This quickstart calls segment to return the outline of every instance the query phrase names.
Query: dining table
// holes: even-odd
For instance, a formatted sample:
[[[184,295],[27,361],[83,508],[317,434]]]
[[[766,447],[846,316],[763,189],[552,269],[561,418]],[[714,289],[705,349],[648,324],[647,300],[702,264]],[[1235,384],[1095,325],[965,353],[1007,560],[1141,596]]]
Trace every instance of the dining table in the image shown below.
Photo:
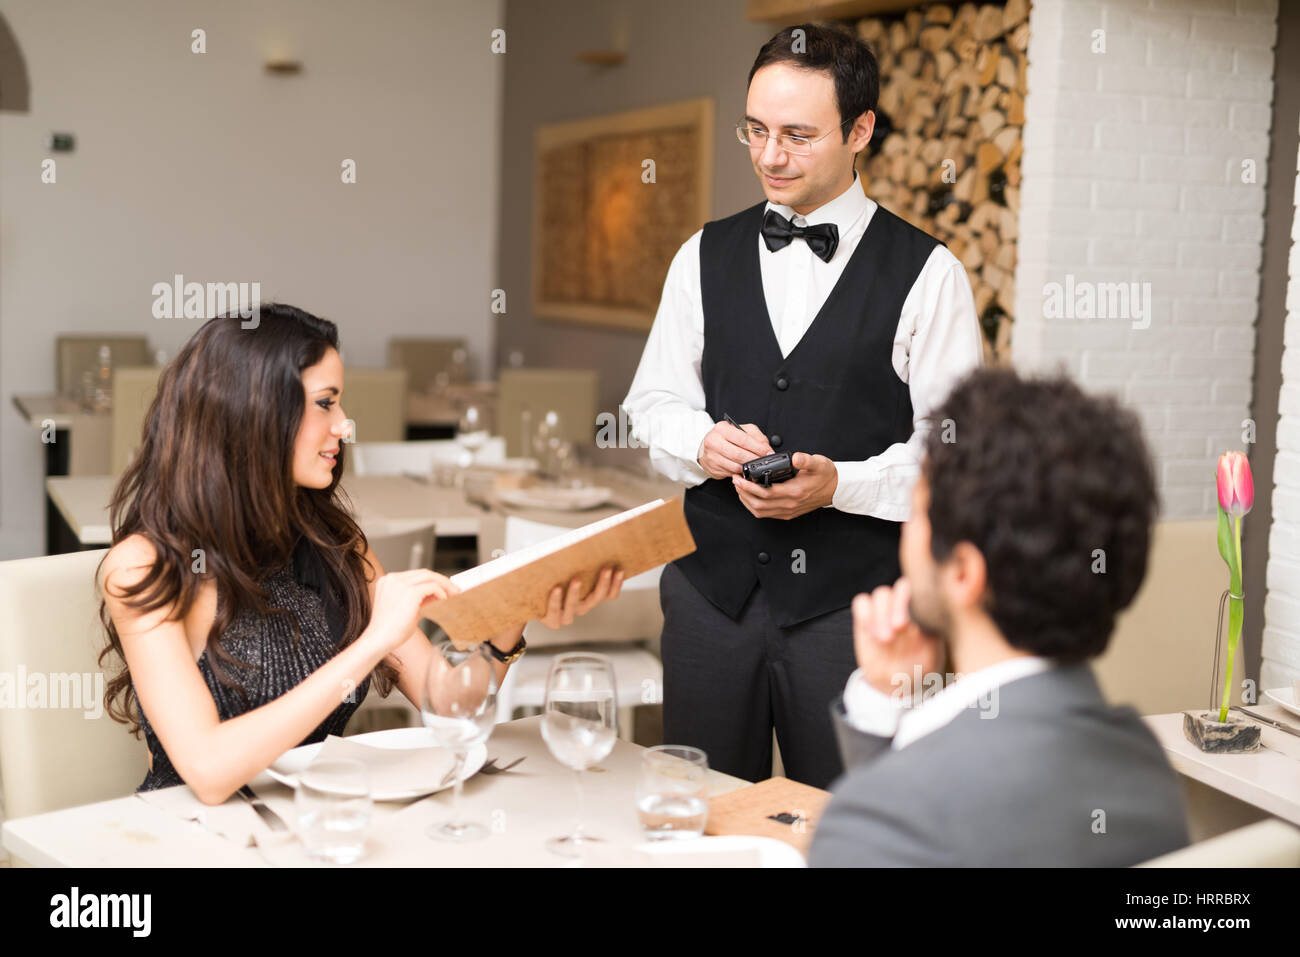
[[[546,524],[575,527],[604,518],[652,500],[681,494],[679,484],[632,469],[597,466],[573,469],[564,482],[609,489],[608,501],[592,508],[573,510],[550,507],[516,507],[508,503],[490,479],[493,469],[471,466],[450,470],[449,484],[443,484],[435,474],[345,474],[339,484],[366,534],[399,531],[404,526],[433,521],[438,538],[478,536],[485,515],[515,516]],[[108,475],[48,477],[45,490],[72,537],[82,548],[106,547],[111,544],[108,504],[118,478]],[[538,485],[551,486],[560,483],[542,481]]]
[[[653,847],[668,843],[701,853],[671,858],[676,866],[758,866],[778,859],[782,866],[802,866],[802,854],[783,844],[775,856],[759,840],[699,837],[647,845],[636,812],[636,792],[644,748],[620,739],[603,761],[582,773],[584,832],[603,839],[583,859],[560,857],[546,848],[547,839],[570,833],[578,822],[578,772],[558,763],[541,737],[541,715],[497,724],[487,743],[487,754],[508,771],[476,773],[462,784],[461,818],[482,822],[489,832],[479,840],[453,844],[430,837],[426,829],[449,818],[453,797],[451,787],[420,799],[374,802],[364,857],[351,865],[335,865],[309,857],[296,835],[275,832],[238,794],[220,806],[203,806],[185,785],[6,821],[0,831],[4,847],[18,860],[40,867],[445,867],[654,866]],[[286,822],[294,821],[294,791],[263,771],[249,783],[254,793]],[[747,781],[711,770],[706,778],[710,798],[747,786]]]

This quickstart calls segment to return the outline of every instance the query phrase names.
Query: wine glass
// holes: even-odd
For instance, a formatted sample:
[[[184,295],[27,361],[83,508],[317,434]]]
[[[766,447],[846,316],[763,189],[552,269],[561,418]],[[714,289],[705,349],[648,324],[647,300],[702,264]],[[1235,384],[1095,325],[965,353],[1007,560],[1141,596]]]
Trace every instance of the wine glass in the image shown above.
[[[541,728],[543,738],[555,759],[575,771],[578,794],[577,825],[573,833],[547,841],[547,849],[566,857],[579,857],[583,846],[603,840],[583,832],[584,807],[583,802],[582,771],[606,758],[613,748],[617,734],[617,705],[614,669],[608,657],[595,654],[574,653],[556,656],[548,672]]]
[[[452,353],[450,363],[447,369],[452,386],[461,386],[467,383],[470,377],[469,373],[468,356],[467,349],[458,346]]]
[[[465,406],[459,419],[457,428],[456,443],[466,451],[461,463],[464,467],[473,464],[476,454],[486,444],[490,437],[481,411],[478,406],[470,404]]]
[[[434,646],[423,689],[421,708],[423,723],[429,728],[438,744],[455,755],[455,781],[451,817],[440,825],[431,825],[427,831],[431,838],[457,842],[479,839],[488,833],[481,823],[461,821],[460,804],[463,774],[468,753],[472,748],[486,741],[491,734],[496,714],[497,679],[492,660],[482,644],[460,649],[448,640]]]
[[[532,451],[539,464],[539,472],[543,477],[552,478],[556,476],[556,450],[563,439],[559,414],[554,410],[548,410],[538,423],[532,439]]]

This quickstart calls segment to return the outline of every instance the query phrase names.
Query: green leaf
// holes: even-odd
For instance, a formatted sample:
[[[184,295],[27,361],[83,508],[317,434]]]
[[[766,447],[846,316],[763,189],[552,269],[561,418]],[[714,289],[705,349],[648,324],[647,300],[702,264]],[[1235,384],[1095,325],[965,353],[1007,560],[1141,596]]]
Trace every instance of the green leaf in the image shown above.
[[[1229,518],[1225,510],[1219,505],[1218,512],[1218,523],[1217,540],[1219,553],[1229,568],[1230,573],[1236,574],[1235,562],[1236,556],[1230,525]]]

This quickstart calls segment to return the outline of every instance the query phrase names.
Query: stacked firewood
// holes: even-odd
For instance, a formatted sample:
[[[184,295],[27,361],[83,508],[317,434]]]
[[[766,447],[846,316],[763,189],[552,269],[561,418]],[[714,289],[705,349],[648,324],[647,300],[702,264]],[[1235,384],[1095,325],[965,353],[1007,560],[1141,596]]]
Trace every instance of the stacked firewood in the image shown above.
[[[1010,324],[1014,316],[1014,283],[1028,38],[1028,0],[1009,0],[1004,4],[935,4],[912,10],[899,17],[862,19],[855,27],[879,59],[881,78],[880,107],[894,128],[858,158],[868,195],[891,211],[943,241],[967,269],[985,337],[986,360],[1009,363]]]

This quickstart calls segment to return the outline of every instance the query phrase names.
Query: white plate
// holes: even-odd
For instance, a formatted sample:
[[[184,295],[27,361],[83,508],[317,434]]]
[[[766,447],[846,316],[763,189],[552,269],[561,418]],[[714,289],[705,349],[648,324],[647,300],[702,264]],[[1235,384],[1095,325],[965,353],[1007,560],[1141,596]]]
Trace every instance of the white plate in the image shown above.
[[[1293,688],[1277,688],[1279,689],[1265,690],[1265,695],[1287,711],[1300,716],[1300,705],[1297,704]]]
[[[379,748],[402,749],[435,748],[431,731],[423,727],[413,727],[384,730],[349,736],[348,740]],[[322,742],[294,748],[282,755],[267,770],[267,774],[284,785],[297,789],[297,775],[309,765],[323,746]],[[486,762],[487,756],[486,744],[479,744],[468,751],[462,779],[466,780],[479,771]],[[372,799],[379,801],[398,801],[425,796],[454,785],[454,781],[434,790],[397,791],[372,794]]]
[[[497,490],[496,494],[500,501],[516,507],[533,508],[541,508],[576,511],[594,508],[604,504],[610,500],[613,491],[607,487],[557,488],[533,487],[529,488]]]

